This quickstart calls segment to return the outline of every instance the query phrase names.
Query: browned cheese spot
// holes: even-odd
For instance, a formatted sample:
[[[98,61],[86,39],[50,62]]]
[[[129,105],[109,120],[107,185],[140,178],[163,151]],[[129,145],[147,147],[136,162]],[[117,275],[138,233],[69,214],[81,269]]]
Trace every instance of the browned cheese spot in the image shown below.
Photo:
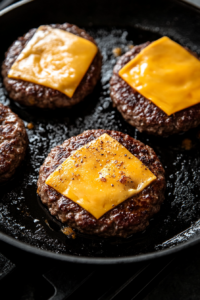
[[[130,179],[130,178],[124,175],[120,178],[119,182],[120,180],[120,183],[125,184],[127,183],[128,179]]]
[[[102,176],[100,180],[103,182],[106,182],[107,180],[107,179],[103,177]]]

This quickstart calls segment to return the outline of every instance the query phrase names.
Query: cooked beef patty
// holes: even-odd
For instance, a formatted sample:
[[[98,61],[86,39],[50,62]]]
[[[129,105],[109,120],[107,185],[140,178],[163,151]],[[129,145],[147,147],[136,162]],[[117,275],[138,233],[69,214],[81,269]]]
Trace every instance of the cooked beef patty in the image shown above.
[[[63,144],[52,149],[40,169],[38,183],[38,193],[42,201],[49,209],[50,213],[62,222],[73,228],[77,229],[81,232],[88,234],[93,234],[105,237],[116,236],[126,237],[134,233],[144,230],[149,224],[149,219],[160,210],[160,206],[164,199],[165,181],[164,170],[158,158],[153,150],[149,147],[127,135],[120,132],[98,129],[100,130],[88,130],[79,135],[66,140]],[[158,179],[153,182],[141,192],[128,199],[102,216],[98,221],[88,212],[76,203],[59,193],[51,187],[45,184],[46,178],[77,149],[102,135],[106,133],[119,142],[125,147],[153,172]]]
[[[110,94],[114,105],[119,111],[122,115],[125,120],[141,132],[145,131],[151,134],[167,136],[173,134],[184,131],[186,131],[199,125],[200,123],[200,104],[195,105],[169,116],[165,113],[152,102],[139,93],[126,83],[118,74],[119,70],[123,67],[146,47],[149,45],[149,41],[147,43],[134,47],[120,58],[114,68],[112,77],[110,83]]]
[[[59,91],[40,85],[26,81],[16,79],[8,78],[7,76],[10,69],[13,64],[21,52],[25,47],[27,43],[33,36],[37,29],[32,29],[22,37],[19,37],[18,40],[13,43],[5,55],[5,60],[2,66],[2,71],[3,81],[10,98],[22,104],[29,106],[35,106],[43,108],[70,107],[78,103],[83,100],[86,96],[92,92],[100,76],[102,61],[101,53],[98,51],[94,59],[84,77],[79,85],[76,90],[72,98],[70,98],[64,94]],[[59,24],[54,24],[50,25],[51,27],[61,29],[86,39],[96,44],[92,37],[83,30],[72,24],[65,23],[61,25]]]
[[[13,175],[16,169],[24,157],[28,142],[28,139],[25,127],[23,121],[14,113],[7,107],[0,104],[0,140],[1,138],[0,145],[0,182],[5,181]]]

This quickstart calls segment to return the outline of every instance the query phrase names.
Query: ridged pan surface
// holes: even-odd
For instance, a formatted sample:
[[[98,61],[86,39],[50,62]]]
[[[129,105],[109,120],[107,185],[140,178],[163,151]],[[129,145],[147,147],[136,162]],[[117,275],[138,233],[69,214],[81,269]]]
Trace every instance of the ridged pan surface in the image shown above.
[[[51,0],[46,8],[37,1],[18,8],[1,17],[0,24],[0,35],[1,39],[0,56],[2,62],[6,49],[16,38],[32,28],[42,24],[70,22],[84,28],[95,38],[103,56],[103,63],[101,79],[92,94],[80,104],[69,110],[60,109],[53,111],[22,107],[16,104],[8,98],[1,79],[0,84],[0,102],[8,106],[23,119],[25,125],[33,123],[34,129],[27,129],[29,140],[29,147],[25,160],[11,180],[1,186],[0,215],[0,231],[19,240],[42,249],[58,253],[90,257],[134,257],[135,255],[146,254],[175,246],[189,239],[198,238],[198,224],[186,235],[181,235],[174,239],[171,239],[192,225],[200,218],[200,128],[193,129],[186,133],[166,138],[150,136],[139,132],[124,121],[120,114],[112,105],[109,93],[109,82],[113,68],[117,60],[112,50],[119,46],[124,54],[128,49],[129,45],[136,45],[148,41],[152,41],[163,35],[167,35],[183,45],[200,54],[200,41],[198,36],[200,27],[199,13],[181,5],[170,1],[150,1],[142,1],[136,4],[126,2],[111,2],[106,5],[106,0],[94,6],[94,2],[87,1],[86,7],[77,1],[68,5],[64,3],[56,5]],[[116,130],[126,133],[152,147],[159,157],[166,171],[167,188],[164,202],[159,213],[150,221],[150,225],[146,230],[127,239],[105,239],[82,235],[76,232],[76,239],[69,238],[60,231],[62,224],[56,221],[41,204],[36,192],[39,168],[52,148],[62,143],[66,139],[79,134],[88,129],[98,129],[100,128]],[[184,139],[189,139],[192,147],[187,151],[183,143]],[[127,10],[123,7],[127,4]]]

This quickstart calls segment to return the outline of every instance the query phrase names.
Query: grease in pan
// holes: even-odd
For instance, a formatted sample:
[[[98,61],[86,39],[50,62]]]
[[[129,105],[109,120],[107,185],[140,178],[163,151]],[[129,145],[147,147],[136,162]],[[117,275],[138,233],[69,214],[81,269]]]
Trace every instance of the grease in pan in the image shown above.
[[[4,88],[1,86],[1,101],[6,104],[10,103],[13,110],[24,120],[29,122],[34,120],[34,130],[29,131],[30,143],[30,150],[23,168],[19,170],[17,178],[9,184],[9,189],[3,188],[2,204],[1,211],[5,216],[0,221],[1,230],[7,234],[36,247],[31,249],[36,252],[42,249],[53,251],[51,257],[57,258],[54,253],[63,253],[62,259],[69,260],[71,253],[76,261],[81,261],[83,256],[88,256],[84,260],[88,262],[111,262],[134,261],[152,257],[151,252],[156,256],[162,255],[168,251],[160,252],[155,250],[162,249],[162,243],[182,231],[193,222],[199,218],[198,198],[194,198],[198,195],[199,177],[199,167],[197,157],[199,153],[199,144],[195,138],[197,130],[190,131],[182,136],[175,136],[165,140],[141,134],[126,123],[123,120],[116,110],[111,109],[109,94],[107,93],[109,76],[115,59],[106,60],[112,57],[112,48],[121,47],[123,53],[130,43],[137,45],[149,40],[154,40],[159,37],[156,33],[148,32],[130,27],[124,28],[123,18],[119,18],[121,28],[117,30],[109,28],[87,28],[96,39],[105,59],[102,75],[102,90],[93,92],[98,101],[94,103],[92,96],[87,100],[88,108],[81,104],[79,112],[76,107],[70,113],[62,112],[46,112],[45,120],[43,111],[24,109],[22,110],[6,97]],[[166,169],[167,187],[167,198],[163,205],[161,212],[155,216],[145,233],[135,235],[127,240],[115,242],[103,240],[91,239],[78,236],[73,243],[62,238],[63,234],[50,230],[42,220],[46,215],[43,210],[39,209],[35,193],[36,188],[35,183],[38,176],[38,166],[42,164],[46,154],[57,144],[61,144],[63,140],[78,134],[88,128],[100,128],[98,127],[123,131],[149,145],[155,149]],[[20,11],[16,11],[16,18],[12,13],[12,18],[19,24],[17,28],[8,26],[8,33],[3,37],[8,46],[12,36],[19,36],[19,27],[22,33],[24,29],[24,13],[20,21]],[[183,23],[177,22],[173,25],[180,35],[175,38],[184,44],[187,36],[181,27]],[[185,152],[180,146],[185,137],[191,139],[193,143],[193,150]],[[194,22],[188,22],[187,32],[191,32],[190,36],[192,42],[187,44],[191,49],[197,44],[191,30]],[[46,9],[53,11],[52,6],[46,6],[42,21],[48,23]],[[165,14],[162,19],[158,19],[159,25],[165,24],[169,15]],[[146,16],[146,23],[150,23],[151,11]],[[158,1],[155,6],[151,2],[153,12],[158,8]],[[2,46],[1,55],[5,52],[6,48]],[[40,219],[38,223],[33,222],[35,218]],[[187,10],[184,18],[189,19]],[[27,16],[32,21],[32,13]],[[193,235],[191,232],[184,241]],[[174,247],[171,252],[176,251],[178,247]],[[64,122],[67,126],[67,131],[63,126]],[[142,8],[142,18],[144,15],[144,8]],[[93,257],[101,257],[98,261]],[[193,172],[188,174],[191,167]],[[139,17],[137,8],[137,16]]]

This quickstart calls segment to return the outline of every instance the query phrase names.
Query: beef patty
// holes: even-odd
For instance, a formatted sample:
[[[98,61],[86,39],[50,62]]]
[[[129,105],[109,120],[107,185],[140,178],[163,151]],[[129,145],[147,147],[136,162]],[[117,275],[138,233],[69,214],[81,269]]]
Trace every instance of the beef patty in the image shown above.
[[[25,127],[23,121],[14,113],[7,107],[0,104],[0,136],[1,140],[0,145],[0,182],[6,181],[8,179],[13,175],[16,169],[24,157],[28,142],[28,139]]]
[[[33,36],[37,29],[32,29],[22,37],[19,37],[10,47],[5,55],[5,59],[2,66],[2,71],[3,81],[10,98],[24,105],[31,106],[36,106],[42,108],[50,108],[52,109],[58,107],[70,107],[78,103],[83,100],[86,96],[92,92],[100,76],[102,61],[102,56],[99,50],[89,68],[75,92],[71,99],[64,94],[59,91],[40,85],[26,81],[21,80],[17,79],[8,78],[8,73],[13,64],[21,52],[25,47],[27,43]],[[83,30],[74,25],[67,23],[61,24],[51,24],[50,26],[54,28],[61,29],[86,39],[90,41],[96,45],[96,44],[92,37]]]
[[[149,219],[160,210],[160,206],[164,199],[165,181],[164,170],[158,158],[152,148],[129,136],[120,132],[100,129],[98,130],[88,130],[79,135],[66,140],[63,144],[52,149],[40,169],[38,183],[38,193],[42,201],[49,209],[50,213],[62,222],[73,228],[77,229],[81,232],[88,234],[93,234],[105,237],[116,236],[126,237],[134,233],[144,230],[149,224]],[[76,150],[86,144],[102,135],[106,133],[119,142],[148,167],[157,179],[148,186],[141,192],[124,201],[116,207],[109,211],[97,220],[88,212],[76,203],[59,193],[51,187],[45,184],[46,180],[51,173]]]
[[[184,131],[186,131],[199,125],[200,123],[200,104],[195,105],[169,116],[158,107],[152,102],[139,93],[126,83],[118,74],[119,70],[123,67],[146,47],[149,45],[149,41],[147,43],[134,47],[120,58],[114,68],[112,77],[110,81],[110,94],[114,105],[119,111],[122,115],[125,120],[141,132],[145,131],[150,134],[167,136],[173,134]]]

